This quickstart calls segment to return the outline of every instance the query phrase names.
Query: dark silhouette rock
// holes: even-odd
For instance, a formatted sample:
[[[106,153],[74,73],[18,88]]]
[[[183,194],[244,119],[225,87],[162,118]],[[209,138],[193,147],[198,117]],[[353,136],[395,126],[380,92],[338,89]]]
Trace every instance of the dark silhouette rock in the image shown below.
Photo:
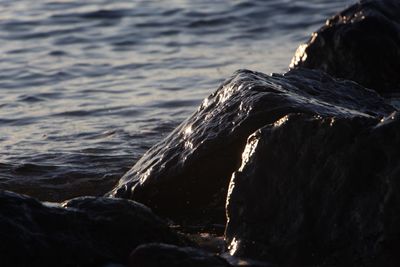
[[[178,244],[184,244],[181,238],[170,230],[164,222],[152,213],[150,209],[136,202],[120,199],[87,197],[74,199],[66,202],[61,205],[53,204],[44,204],[32,198],[6,191],[0,191],[0,252],[1,266],[97,266],[109,262],[127,263],[130,252],[138,245],[150,242],[166,242]]]
[[[242,266],[251,267],[279,267],[276,265],[266,261],[262,261],[248,258],[242,258],[233,256],[226,252],[221,255],[221,257],[225,259],[231,266],[236,267]]]
[[[367,0],[356,3],[328,20],[325,25],[312,35],[308,43],[299,47],[293,59],[290,68],[296,68],[301,67],[322,70],[335,77],[343,78],[355,81],[368,88],[373,89],[380,93],[400,93],[400,2],[389,0]]]
[[[195,218],[205,220],[225,221],[225,203],[227,187],[232,172],[239,167],[241,155],[248,136],[256,130],[265,125],[274,122],[286,114],[296,112],[326,116],[351,117],[351,116],[380,117],[394,111],[393,107],[387,105],[375,92],[365,89],[354,82],[334,79],[320,71],[306,70],[293,70],[283,75],[275,74],[271,76],[246,70],[240,70],[220,86],[217,91],[205,99],[198,110],[167,137],[148,151],[120,181],[118,186],[110,193],[114,196],[133,199],[148,205],[158,213],[177,219]]]
[[[225,235],[232,255],[259,258],[290,266],[399,266],[400,230],[400,119],[398,112],[382,120],[364,116],[323,118],[319,116],[300,114],[287,115],[277,122],[264,127],[250,136],[242,159],[242,165],[232,176],[227,201],[228,222]]]
[[[145,244],[138,247],[131,253],[130,260],[130,267],[160,267],[164,266],[175,267],[226,267],[231,266],[222,258],[214,254],[192,247],[180,247],[172,245],[156,243],[151,244]]]

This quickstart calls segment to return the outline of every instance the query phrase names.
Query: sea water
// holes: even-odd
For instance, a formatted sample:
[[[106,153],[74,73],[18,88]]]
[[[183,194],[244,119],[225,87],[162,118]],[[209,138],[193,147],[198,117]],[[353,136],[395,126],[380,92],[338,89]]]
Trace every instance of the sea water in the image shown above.
[[[144,152],[161,139],[197,108],[203,98],[215,91],[220,83],[238,69],[245,68],[267,73],[285,72],[298,45],[307,41],[311,33],[324,24],[325,20],[353,2],[346,0],[310,0],[306,1],[282,0],[177,0],[162,1],[142,0],[129,1],[95,0],[82,1],[74,0],[0,0],[0,188],[28,194],[45,201],[59,201],[81,195],[100,195],[110,190],[117,181],[140,157]]]

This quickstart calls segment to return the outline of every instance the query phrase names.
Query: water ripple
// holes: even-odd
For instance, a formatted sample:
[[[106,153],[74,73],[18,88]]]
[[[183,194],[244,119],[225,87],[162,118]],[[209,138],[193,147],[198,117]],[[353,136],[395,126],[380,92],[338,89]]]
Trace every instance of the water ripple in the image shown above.
[[[117,180],[145,151],[169,132],[196,109],[202,99],[217,88],[219,83],[237,69],[246,68],[270,73],[285,71],[298,44],[306,40],[311,32],[323,24],[325,19],[351,2],[343,0],[316,0],[311,2],[288,0],[186,1],[172,0],[168,2],[142,0],[134,1],[95,0],[91,1],[20,0],[16,1],[0,1],[0,151],[0,187],[33,195],[45,200],[60,200],[79,195],[99,195],[109,190]]]

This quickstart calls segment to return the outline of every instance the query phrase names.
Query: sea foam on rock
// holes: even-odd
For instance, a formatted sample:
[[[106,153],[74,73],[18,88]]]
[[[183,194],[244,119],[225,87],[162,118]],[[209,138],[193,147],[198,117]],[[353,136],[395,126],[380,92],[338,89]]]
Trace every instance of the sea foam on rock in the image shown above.
[[[323,117],[303,114],[293,114],[285,116],[278,122],[265,126],[250,136],[242,159],[242,165],[232,176],[227,203],[228,220],[226,234],[232,255],[267,259],[288,266],[378,266],[398,266],[400,242],[400,120],[399,113],[395,113],[382,120],[366,116],[344,117]]]
[[[365,87],[373,89],[382,94],[400,93],[400,2],[391,0],[362,0],[339,13],[327,21],[325,25],[312,35],[308,43],[300,46],[292,60],[291,69],[300,67],[323,70],[332,76],[356,81]]]
[[[225,203],[227,188],[231,174],[239,167],[242,153],[249,135],[262,126],[275,122],[282,117],[290,113],[302,113],[318,115],[322,117],[355,117],[380,118],[394,111],[393,107],[384,103],[384,101],[376,92],[366,89],[351,81],[336,79],[320,71],[301,69],[296,69],[282,75],[278,74],[268,75],[247,70],[239,70],[229,79],[222,84],[217,91],[205,99],[198,110],[167,137],[148,151],[120,181],[118,186],[111,192],[113,196],[133,199],[148,205],[157,212],[175,219],[184,218],[210,219],[216,221],[225,222]]]
[[[164,242],[174,244],[186,244],[186,241],[171,230],[164,221],[152,213],[150,209],[141,204],[132,201],[121,199],[86,197],[73,199],[62,204],[44,204],[30,197],[6,191],[0,191],[0,266],[100,266],[105,263],[112,262],[126,263],[130,252],[140,244],[152,242]]]

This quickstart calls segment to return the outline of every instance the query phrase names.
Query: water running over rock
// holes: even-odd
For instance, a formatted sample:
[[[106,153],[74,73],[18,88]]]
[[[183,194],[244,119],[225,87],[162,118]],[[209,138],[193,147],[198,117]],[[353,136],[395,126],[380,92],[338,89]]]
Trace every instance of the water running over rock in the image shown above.
[[[397,91],[398,47],[398,3],[385,1],[362,1],[330,20],[294,59],[294,69],[284,74],[267,75],[242,69],[221,85],[219,89],[205,100],[196,112],[167,137],[148,151],[120,181],[110,194],[114,197],[130,198],[147,204],[159,214],[181,222],[200,223],[225,223],[225,199],[228,192],[227,211],[228,219],[225,237],[232,255],[253,258],[248,262],[257,266],[270,266],[265,260],[284,265],[317,266],[398,266],[400,241],[399,160],[399,116],[391,102],[381,96]],[[239,266],[244,262],[225,255],[229,263],[212,254],[190,247],[196,243],[176,232],[144,206],[133,201],[121,199],[82,197],[60,204],[41,203],[35,199],[8,192],[0,192],[1,257],[4,265],[71,265],[90,266],[113,262],[126,264],[131,250],[138,247],[131,255],[132,266],[162,266],[165,260],[172,264],[188,263],[203,266]],[[305,69],[301,66],[326,70],[334,76],[349,78],[375,90],[367,89],[355,82],[333,77],[320,70]],[[152,258],[150,253],[155,253],[161,258]],[[184,247],[154,243],[169,243]]]
[[[392,106],[385,104],[384,100],[375,92],[364,88],[353,82],[335,79],[320,71],[300,69],[291,71],[283,75],[275,74],[271,76],[246,70],[239,71],[221,85],[217,91],[204,100],[200,108],[165,139],[147,152],[121,180],[117,188],[112,192],[113,196],[133,199],[146,204],[159,213],[175,219],[216,219],[223,222],[226,192],[231,173],[239,167],[241,154],[244,148],[247,137],[262,126],[275,122],[287,114],[294,113],[314,114],[323,117],[357,117],[380,118],[396,110]]]

